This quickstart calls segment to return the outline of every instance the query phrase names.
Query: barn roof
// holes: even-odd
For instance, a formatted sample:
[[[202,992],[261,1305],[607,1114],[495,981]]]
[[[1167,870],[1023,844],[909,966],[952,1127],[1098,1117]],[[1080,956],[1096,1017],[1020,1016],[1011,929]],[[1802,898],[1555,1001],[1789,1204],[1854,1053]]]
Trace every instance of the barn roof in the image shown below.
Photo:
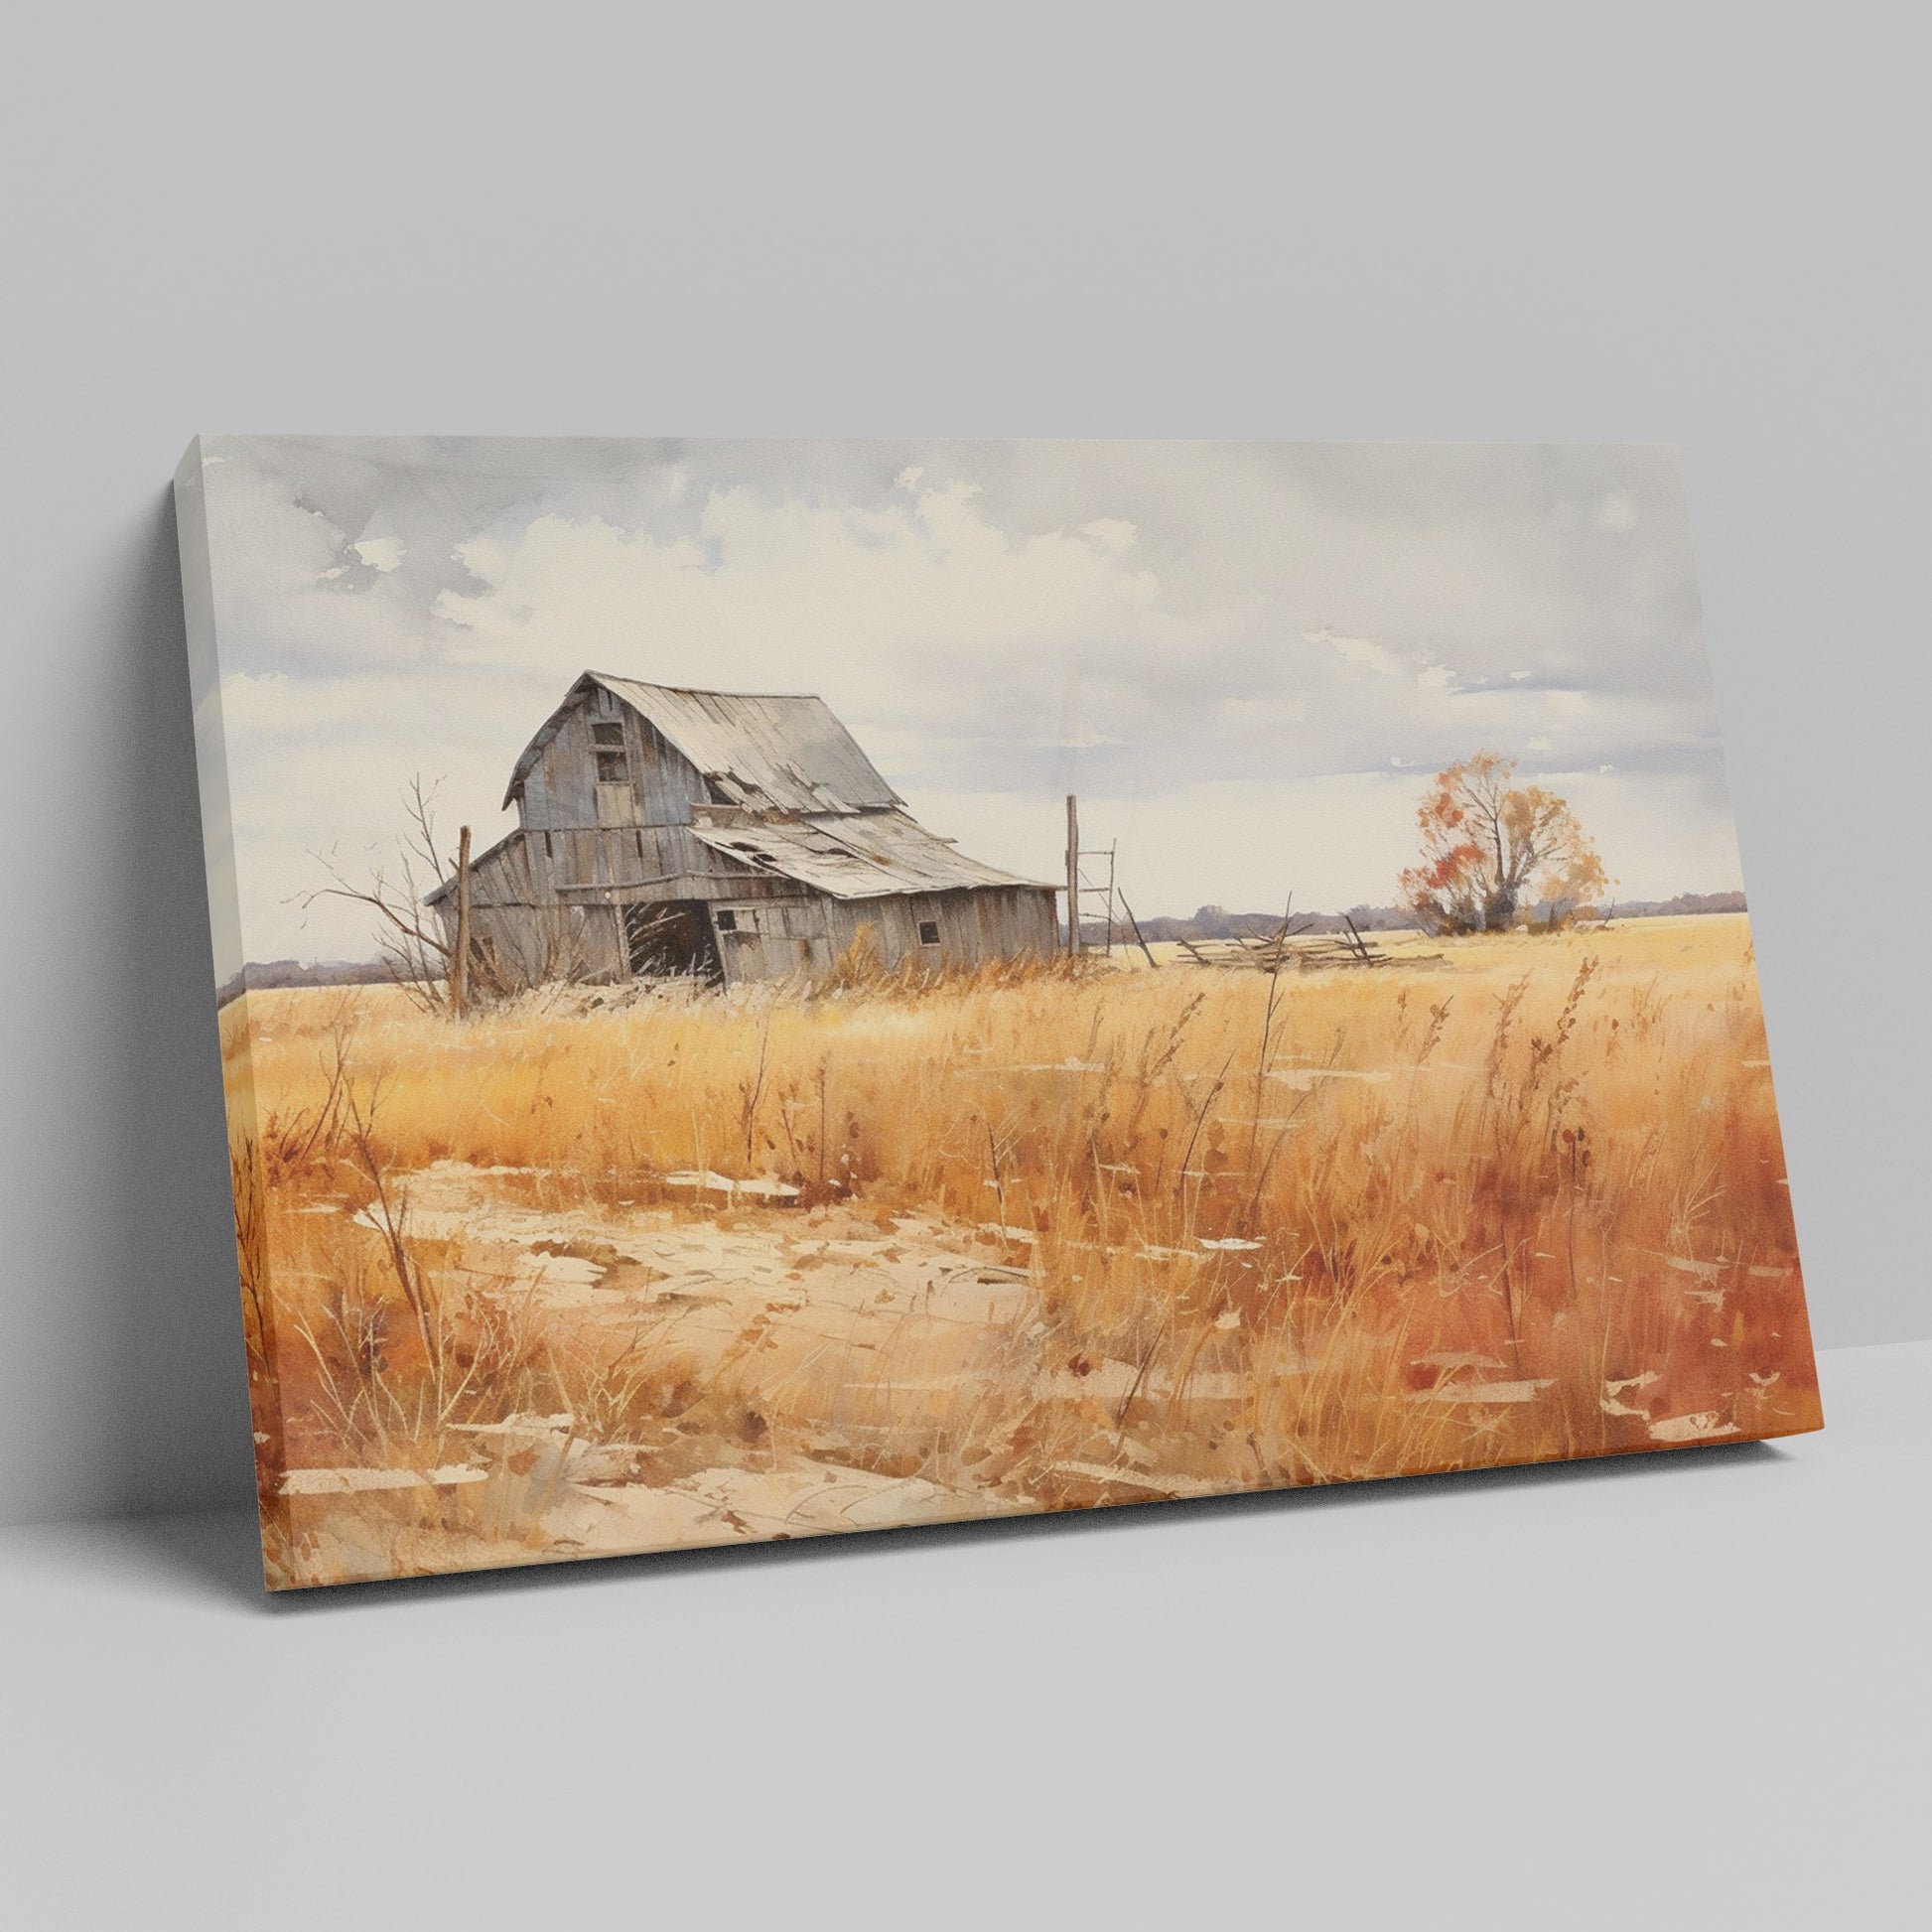
[[[861,815],[822,814],[785,821],[728,826],[693,825],[695,836],[713,850],[760,870],[776,873],[835,897],[854,898],[994,887],[1034,887],[1040,884],[993,869],[969,858],[898,810],[867,812]]]
[[[563,722],[589,689],[601,687],[637,711],[732,803],[755,809],[824,814],[895,808],[902,803],[822,699],[806,695],[748,694],[665,687],[587,670],[518,759],[503,802],[506,809]]]

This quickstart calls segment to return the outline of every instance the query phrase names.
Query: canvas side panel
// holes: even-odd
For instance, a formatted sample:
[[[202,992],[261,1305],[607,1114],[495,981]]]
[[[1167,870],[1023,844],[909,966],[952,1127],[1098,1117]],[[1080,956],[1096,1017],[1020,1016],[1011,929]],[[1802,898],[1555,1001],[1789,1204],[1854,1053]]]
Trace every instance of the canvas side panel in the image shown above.
[[[249,1000],[244,984],[245,949],[242,937],[217,641],[203,447],[198,436],[181,461],[174,486],[196,745],[223,1090],[228,1128],[239,1296],[243,1322],[266,1581],[273,1587],[285,1581],[279,1556],[286,1539],[286,1509],[281,1493],[286,1461],[282,1406],[274,1365],[277,1359],[265,1178],[260,1152]]]
[[[1807,1298],[1803,1290],[1803,1263],[1798,1243],[1795,1205],[1791,1198],[1768,1035],[1760,1074],[1771,1092],[1771,1124],[1777,1170],[1782,1179],[1787,1237],[1800,1284],[1794,1307],[1785,1316],[1786,1326],[1802,1325],[1803,1335],[1794,1339],[1794,1350],[1813,1372],[1815,1388],[1815,1355]],[[1668,453],[1669,472],[1676,498],[1674,511],[1694,557],[1689,587],[1696,637],[1696,658],[1714,721],[1721,721],[1715,671],[1705,634],[1701,583],[1695,571],[1695,545],[1688,489],[1683,475],[1681,451],[1673,446]],[[1745,890],[1745,904],[1749,905],[1749,884],[1736,843],[1736,828],[1722,728],[1715,732],[1713,747],[1722,783],[1736,875]],[[1753,932],[1747,950],[1742,982],[1761,1027],[1763,1020]],[[1822,1408],[1813,1427],[1823,1427]],[[1746,931],[1751,931],[1750,914],[1745,910]]]
[[[214,623],[213,593],[201,440],[197,438],[183,459],[174,481],[178,533],[215,984],[218,990],[232,985],[241,971],[243,956]]]

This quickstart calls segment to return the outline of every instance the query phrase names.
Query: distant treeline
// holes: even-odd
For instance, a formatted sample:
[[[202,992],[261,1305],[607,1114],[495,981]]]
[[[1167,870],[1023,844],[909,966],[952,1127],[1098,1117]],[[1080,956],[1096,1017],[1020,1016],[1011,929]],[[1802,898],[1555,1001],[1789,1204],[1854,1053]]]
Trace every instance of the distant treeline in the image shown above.
[[[1747,910],[1745,896],[1740,890],[1717,894],[1684,894],[1664,901],[1637,900],[1614,903],[1607,909],[1612,917],[1677,916],[1695,914],[1740,913]]]
[[[263,963],[249,963],[217,988],[217,1006],[224,1006],[244,991],[323,986],[392,984],[401,976],[389,960],[328,961],[306,964],[290,958]]]
[[[1219,939],[1269,936],[1282,925],[1282,912],[1230,912],[1217,905],[1203,905],[1189,918],[1156,916],[1140,920],[1140,930],[1147,941]],[[1743,912],[1748,908],[1741,891],[1713,894],[1684,894],[1667,900],[1615,901],[1603,909],[1612,919]],[[1400,906],[1359,904],[1342,913],[1293,913],[1293,924],[1298,932],[1335,933],[1350,922],[1360,932],[1414,929],[1417,923],[1416,913]],[[1083,919],[1082,938],[1097,941],[1105,936],[1104,922]],[[1124,919],[1116,929],[1116,938],[1132,943],[1133,932]],[[1546,909],[1539,906],[1530,916],[1540,919]]]
[[[1258,937],[1272,934],[1282,925],[1283,912],[1230,912],[1217,905],[1202,905],[1190,918],[1155,917],[1140,920],[1141,933],[1150,943],[1160,940],[1189,940]],[[1399,907],[1356,905],[1345,914],[1359,931],[1404,929],[1414,927],[1415,916]],[[1337,913],[1306,913],[1295,911],[1292,922],[1299,932],[1330,933],[1344,931],[1344,915]],[[1105,925],[1083,919],[1083,936],[1103,934]],[[1122,927],[1131,942],[1131,929]]]

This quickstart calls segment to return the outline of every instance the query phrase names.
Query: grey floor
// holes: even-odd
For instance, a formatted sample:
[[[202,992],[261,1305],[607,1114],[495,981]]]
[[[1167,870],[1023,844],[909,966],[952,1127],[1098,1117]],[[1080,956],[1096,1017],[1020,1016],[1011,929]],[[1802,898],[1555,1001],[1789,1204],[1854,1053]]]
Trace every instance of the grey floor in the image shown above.
[[[1828,1352],[1823,1436],[1609,1462],[269,1598],[261,1596],[252,1522],[238,1515],[146,1519],[0,1532],[6,1697],[4,1831],[12,1923],[49,1926],[408,1926],[620,1923],[927,1925],[1886,1926],[1918,1922],[1928,1802],[1927,1530],[1932,1343]]]

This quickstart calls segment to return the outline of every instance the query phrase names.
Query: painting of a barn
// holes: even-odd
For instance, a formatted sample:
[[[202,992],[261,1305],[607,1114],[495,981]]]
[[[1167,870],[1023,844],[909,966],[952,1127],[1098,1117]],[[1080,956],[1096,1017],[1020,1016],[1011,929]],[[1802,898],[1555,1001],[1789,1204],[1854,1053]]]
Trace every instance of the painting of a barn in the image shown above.
[[[824,973],[864,936],[884,966],[963,967],[1055,949],[1055,889],[981,865],[918,823],[822,699],[808,695],[744,694],[668,687],[585,671],[515,761],[503,805],[517,807],[519,827],[470,864],[472,952],[512,985],[564,978],[602,982],[679,974],[730,984]],[[449,878],[427,897],[453,944],[457,928],[458,881]]]

